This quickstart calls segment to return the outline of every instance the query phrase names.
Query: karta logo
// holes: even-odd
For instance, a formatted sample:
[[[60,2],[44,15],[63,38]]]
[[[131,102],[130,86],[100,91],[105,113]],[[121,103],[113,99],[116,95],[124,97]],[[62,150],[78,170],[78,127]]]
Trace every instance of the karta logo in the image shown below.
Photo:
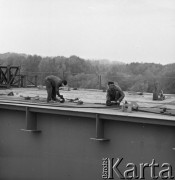
[[[146,168],[148,173],[149,172],[151,180],[152,179],[174,179],[172,166],[168,163],[164,163],[160,165],[154,161],[156,160],[154,159],[152,159],[151,163],[141,163],[138,165],[131,163],[124,164],[122,161],[123,161],[123,158],[117,158],[116,160],[113,158],[103,158],[102,161],[102,168],[103,166],[102,177],[104,179],[145,179],[145,170]],[[124,165],[125,169],[123,172],[121,169],[120,165]]]

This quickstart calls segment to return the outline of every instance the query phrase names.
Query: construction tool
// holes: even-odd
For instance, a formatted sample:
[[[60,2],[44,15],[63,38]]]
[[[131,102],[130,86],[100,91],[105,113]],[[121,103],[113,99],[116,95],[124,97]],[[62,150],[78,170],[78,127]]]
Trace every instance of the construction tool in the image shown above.
[[[69,99],[67,98],[65,99],[69,101],[67,102],[77,103],[77,105],[82,105],[83,103],[83,101],[78,98],[73,99]]]
[[[138,111],[139,106],[137,106],[139,105],[135,102],[128,103],[126,100],[124,104],[123,102],[122,109],[123,110],[121,111],[126,112]]]

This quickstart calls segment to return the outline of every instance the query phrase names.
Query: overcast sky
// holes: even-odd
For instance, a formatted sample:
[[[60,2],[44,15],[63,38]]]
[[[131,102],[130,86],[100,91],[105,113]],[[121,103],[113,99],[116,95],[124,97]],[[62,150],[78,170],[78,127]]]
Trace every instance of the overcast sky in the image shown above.
[[[164,64],[171,63],[175,63],[175,0],[0,0],[0,53],[13,52],[31,54],[35,54],[43,56],[63,56],[67,57],[74,55],[87,59],[105,59],[121,61],[128,63],[133,62],[152,62]]]

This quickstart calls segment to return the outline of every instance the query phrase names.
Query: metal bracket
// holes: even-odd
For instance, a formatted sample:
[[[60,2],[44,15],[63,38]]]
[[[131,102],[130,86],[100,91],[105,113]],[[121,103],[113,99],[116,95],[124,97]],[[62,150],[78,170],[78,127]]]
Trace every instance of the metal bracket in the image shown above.
[[[108,139],[104,138],[104,121],[103,120],[99,118],[99,114],[96,114],[96,137],[94,138],[90,138],[91,140],[102,141],[108,141],[111,139]]]
[[[26,107],[26,120],[25,118],[26,122],[26,128],[25,129],[21,129],[22,131],[31,132],[38,132],[36,133],[41,132],[41,130],[37,130],[37,120],[36,113],[32,112],[29,111],[29,107]]]

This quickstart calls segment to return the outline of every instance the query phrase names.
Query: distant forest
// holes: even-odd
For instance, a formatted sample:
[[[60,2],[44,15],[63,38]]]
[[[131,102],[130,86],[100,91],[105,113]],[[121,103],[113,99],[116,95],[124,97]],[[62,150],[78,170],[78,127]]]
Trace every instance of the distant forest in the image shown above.
[[[155,82],[159,82],[159,87],[166,93],[170,93],[175,94],[175,63],[166,65],[157,64],[153,63],[132,63],[128,64],[119,62],[112,62],[105,60],[86,60],[76,56],[64,57],[65,56],[49,57],[43,57],[36,55],[30,55],[11,53],[7,53],[3,54],[0,54],[0,66],[4,66],[8,65],[15,66],[20,66],[21,74],[28,75],[38,75],[38,85],[44,85],[44,78],[47,76],[52,74],[68,80],[69,86],[74,88],[105,89],[106,87],[107,81],[113,81],[117,82],[124,91],[150,92],[153,92]]]

